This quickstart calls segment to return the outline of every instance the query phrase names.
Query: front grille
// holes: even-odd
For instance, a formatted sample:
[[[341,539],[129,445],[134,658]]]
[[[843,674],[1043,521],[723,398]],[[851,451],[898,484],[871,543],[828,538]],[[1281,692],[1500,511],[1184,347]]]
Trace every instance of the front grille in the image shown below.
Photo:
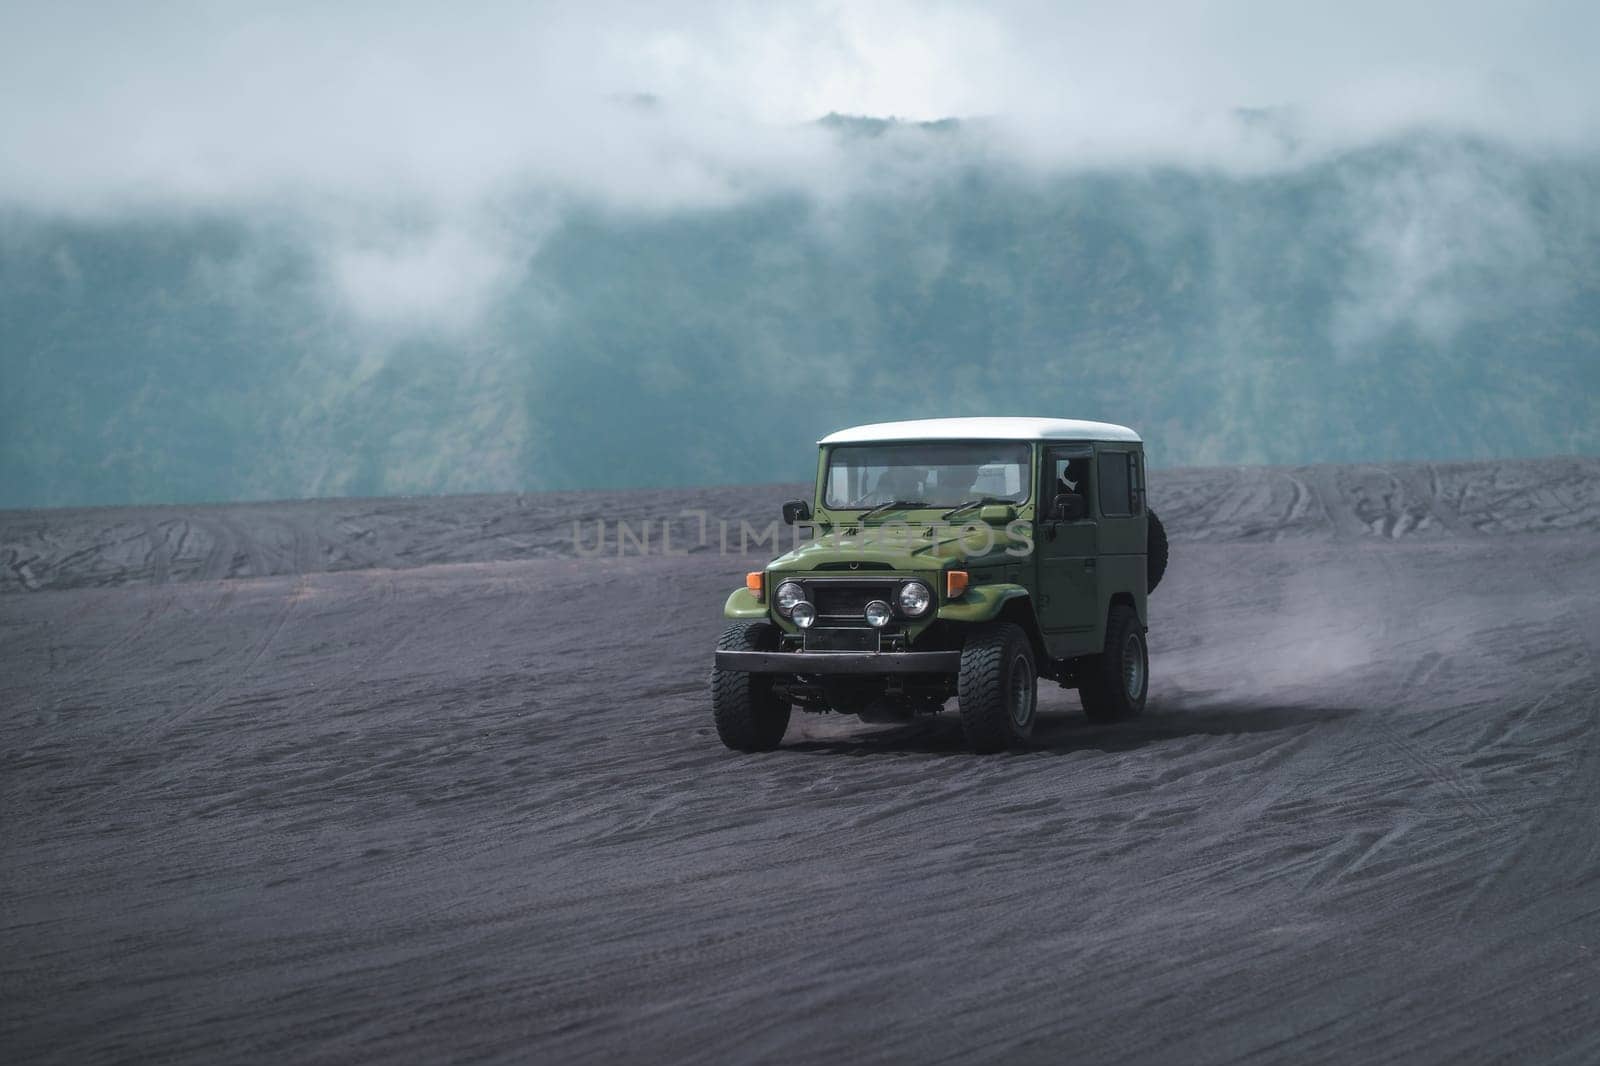
[[[865,626],[864,610],[867,603],[877,598],[893,605],[894,582],[816,581],[807,583],[806,591],[821,618],[852,626]]]
[[[879,651],[880,637],[878,631],[868,628],[808,629],[803,636],[803,648],[807,652]]]

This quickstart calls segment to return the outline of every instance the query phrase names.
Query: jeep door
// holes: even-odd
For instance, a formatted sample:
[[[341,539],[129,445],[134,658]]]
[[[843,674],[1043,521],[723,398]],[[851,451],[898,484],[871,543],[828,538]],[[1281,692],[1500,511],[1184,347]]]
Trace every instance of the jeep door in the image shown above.
[[[1147,518],[1145,514],[1142,451],[1136,443],[1096,443],[1095,448],[1096,511],[1098,516],[1100,592],[1103,604],[1108,607],[1113,596],[1123,592],[1131,597],[1141,620],[1146,618],[1146,580]]]
[[[1098,571],[1098,531],[1092,492],[1094,448],[1086,444],[1045,447],[1042,461],[1035,554],[1038,568],[1038,617],[1049,653],[1058,658],[1099,652],[1103,643],[1104,616]],[[1085,513],[1077,520],[1057,517],[1052,504],[1066,482],[1084,499]]]

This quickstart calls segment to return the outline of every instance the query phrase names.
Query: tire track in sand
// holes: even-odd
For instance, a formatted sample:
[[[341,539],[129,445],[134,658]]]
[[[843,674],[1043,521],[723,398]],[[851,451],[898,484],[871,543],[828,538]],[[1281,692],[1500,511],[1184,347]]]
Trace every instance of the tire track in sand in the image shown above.
[[[1600,822],[1592,812],[1596,796],[1600,794],[1600,674],[1600,616],[1569,607],[1562,613],[1581,642],[1577,648],[1587,665],[1588,688],[1573,695],[1582,705],[1577,717],[1584,725],[1571,766],[1553,797],[1524,829],[1519,843],[1493,866],[1458,912],[1457,924],[1479,920],[1491,911],[1513,912],[1529,905],[1528,881],[1539,881],[1544,888],[1567,888],[1593,880],[1600,861]],[[1568,591],[1542,558],[1533,560],[1532,573],[1558,600]],[[1527,718],[1542,707],[1548,713],[1549,702],[1540,700],[1521,716]],[[1519,885],[1507,886],[1507,876],[1514,868],[1520,872]],[[1573,823],[1584,827],[1579,835],[1570,831]]]
[[[300,577],[262,630],[262,636],[246,654],[243,663],[229,670],[200,696],[167,713],[148,720],[130,734],[115,738],[116,749],[125,751],[159,730],[167,730],[185,720],[214,710],[245,675],[257,665],[282,631],[303,597],[309,578]],[[62,813],[79,813],[95,799],[108,800],[116,797],[97,792],[62,801],[59,808]],[[62,784],[66,787],[76,787],[91,773],[105,768],[106,759],[87,760]],[[120,792],[160,771],[158,766],[130,780],[119,782],[112,793]],[[215,613],[216,605],[208,613]]]
[[[1451,661],[1449,654],[1429,649],[1399,674],[1369,718],[1389,749],[1400,756],[1427,783],[1448,793],[1456,800],[1455,806],[1478,831],[1505,823],[1506,816],[1495,812],[1485,801],[1481,784],[1451,763],[1438,759],[1396,725],[1391,717],[1392,708],[1402,705],[1409,695],[1427,684]],[[1387,828],[1363,829],[1345,837],[1312,872],[1306,887],[1325,890],[1333,888],[1376,864],[1381,854],[1399,844],[1414,827],[1410,819],[1398,816]],[[1378,634],[1384,645],[1394,647],[1396,613],[1403,605],[1393,599],[1405,586],[1404,575],[1396,566],[1387,547],[1376,546],[1372,553],[1383,571],[1387,606],[1381,613]]]
[[[1336,471],[1333,467],[1320,466],[1305,469],[1303,482],[1311,491],[1326,520],[1335,540],[1361,540],[1370,535],[1370,530],[1355,517],[1354,501],[1348,498],[1339,484]]]

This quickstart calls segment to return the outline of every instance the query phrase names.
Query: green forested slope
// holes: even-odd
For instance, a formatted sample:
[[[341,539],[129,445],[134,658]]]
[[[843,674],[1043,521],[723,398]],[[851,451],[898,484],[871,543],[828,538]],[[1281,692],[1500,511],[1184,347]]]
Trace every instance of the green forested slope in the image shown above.
[[[14,211],[0,220],[0,507],[796,480],[809,476],[811,441],[849,422],[946,414],[1029,413],[1100,418],[1138,426],[1163,465],[1523,456],[1600,450],[1600,161],[1547,157],[1442,135],[1420,135],[1257,175],[1143,167],[1042,173],[975,152],[911,178],[869,183],[841,197],[754,193],[733,205],[646,213],[540,200],[546,226],[480,315],[450,329],[375,327],[340,306],[313,224],[246,209],[61,220]],[[881,128],[841,125],[838,134],[867,153]],[[962,129],[937,131],[958,152]]]

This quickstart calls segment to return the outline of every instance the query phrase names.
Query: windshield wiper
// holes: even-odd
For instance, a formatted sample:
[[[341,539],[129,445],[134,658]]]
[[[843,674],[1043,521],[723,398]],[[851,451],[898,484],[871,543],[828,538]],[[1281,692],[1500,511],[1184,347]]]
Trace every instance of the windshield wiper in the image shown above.
[[[910,508],[925,506],[924,501],[893,500],[876,506],[858,516],[858,521],[864,523],[866,519],[886,510]]]
[[[1014,501],[991,496],[987,496],[966,501],[941,515],[941,521],[946,520],[957,514],[975,507],[984,506],[992,504],[1009,504]]]

